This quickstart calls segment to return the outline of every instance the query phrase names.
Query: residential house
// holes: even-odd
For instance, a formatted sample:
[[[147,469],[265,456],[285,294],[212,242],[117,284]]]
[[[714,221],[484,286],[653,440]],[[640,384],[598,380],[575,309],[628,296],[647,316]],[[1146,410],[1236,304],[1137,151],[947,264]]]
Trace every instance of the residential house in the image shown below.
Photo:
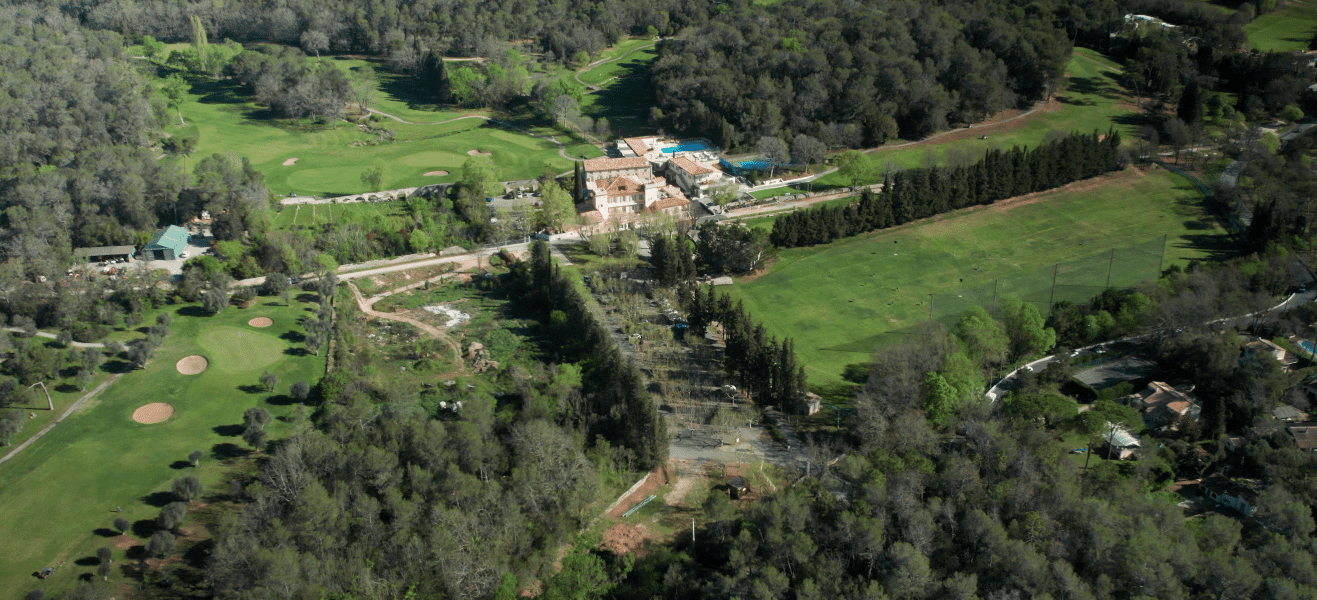
[[[1120,460],[1124,460],[1134,455],[1141,447],[1140,441],[1123,428],[1111,423],[1107,423],[1107,434],[1103,437],[1108,447],[1106,456]]]
[[[1299,449],[1304,451],[1313,452],[1317,452],[1317,427],[1313,424],[1304,423],[1306,424],[1290,426],[1285,429],[1293,436]]]
[[[822,400],[820,396],[811,392],[807,392],[801,401],[801,408],[807,415],[811,416],[821,411]]]
[[[1214,474],[1201,481],[1199,489],[1206,498],[1220,505],[1229,507],[1246,516],[1251,516],[1256,509],[1258,493],[1251,487],[1235,481],[1219,474]]]
[[[1307,414],[1290,405],[1282,404],[1270,411],[1273,417],[1278,420],[1287,421],[1303,421],[1307,419]]]
[[[1244,344],[1244,351],[1246,355],[1270,355],[1276,359],[1281,365],[1282,370],[1287,371],[1291,370],[1299,361],[1299,357],[1280,346],[1268,340],[1259,337],[1257,340]]]
[[[1196,422],[1201,417],[1201,402],[1189,393],[1195,388],[1192,384],[1173,386],[1163,382],[1153,381],[1144,390],[1120,400],[1143,413],[1144,422],[1147,427],[1160,430],[1177,430],[1177,422],[1185,416]]]

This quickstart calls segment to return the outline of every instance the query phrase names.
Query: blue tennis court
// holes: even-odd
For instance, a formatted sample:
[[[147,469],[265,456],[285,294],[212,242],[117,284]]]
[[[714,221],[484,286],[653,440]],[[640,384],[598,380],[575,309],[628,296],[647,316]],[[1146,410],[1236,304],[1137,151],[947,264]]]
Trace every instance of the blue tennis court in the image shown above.
[[[713,150],[713,148],[703,141],[696,141],[682,142],[676,146],[661,149],[661,153],[671,154],[679,152],[696,152]]]

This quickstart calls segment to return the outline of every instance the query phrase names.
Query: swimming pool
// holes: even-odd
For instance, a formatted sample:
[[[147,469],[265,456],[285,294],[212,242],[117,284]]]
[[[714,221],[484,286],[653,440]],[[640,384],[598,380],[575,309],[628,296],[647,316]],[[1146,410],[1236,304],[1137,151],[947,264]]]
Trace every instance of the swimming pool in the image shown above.
[[[676,146],[661,149],[661,153],[671,154],[679,152],[695,152],[713,150],[713,148],[703,141],[697,140],[696,141],[682,142]]]

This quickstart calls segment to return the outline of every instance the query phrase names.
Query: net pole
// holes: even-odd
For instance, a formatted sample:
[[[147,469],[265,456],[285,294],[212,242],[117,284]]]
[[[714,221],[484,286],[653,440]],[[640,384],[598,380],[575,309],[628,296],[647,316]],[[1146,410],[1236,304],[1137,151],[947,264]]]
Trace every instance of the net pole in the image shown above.
[[[1054,272],[1050,295],[1049,298],[1049,309],[1048,314],[1051,315],[1053,311],[1055,290],[1058,271],[1059,273],[1059,263],[1054,263]]]
[[[1164,234],[1162,244],[1161,253],[1159,257],[1159,265],[1157,271],[1157,273],[1159,276],[1163,268],[1166,245],[1168,236]]]
[[[1108,274],[1105,288],[1110,289],[1111,285],[1111,281],[1112,271],[1114,264],[1114,257],[1115,247],[1112,247],[1110,254]]]

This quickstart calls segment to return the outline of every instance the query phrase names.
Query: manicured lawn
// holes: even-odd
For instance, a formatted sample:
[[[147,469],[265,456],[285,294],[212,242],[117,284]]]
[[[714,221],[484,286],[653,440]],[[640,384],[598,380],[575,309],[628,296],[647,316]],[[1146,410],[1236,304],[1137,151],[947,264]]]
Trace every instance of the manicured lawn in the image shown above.
[[[249,461],[248,452],[240,437],[243,410],[259,405],[278,417],[288,415],[294,407],[286,394],[295,381],[315,382],[324,374],[324,356],[303,355],[299,321],[315,304],[297,302],[291,308],[262,297],[254,307],[244,310],[230,308],[217,316],[185,316],[199,312],[195,306],[169,307],[176,314],[169,336],[145,369],[127,373],[84,408],[0,468],[0,535],[5,540],[6,560],[0,563],[0,588],[15,596],[37,588],[50,594],[73,586],[79,574],[94,572],[94,563],[81,567],[74,562],[92,556],[98,546],[114,547],[114,567],[110,581],[125,581],[119,569],[134,562],[125,558],[124,543],[139,544],[152,533],[152,524],[172,480],[195,471],[185,459],[194,449],[205,452],[196,473],[208,490],[222,489],[228,463]],[[172,417],[162,423],[146,425],[134,422],[130,416],[137,407],[150,402],[168,402],[176,409]],[[197,353],[209,358],[209,369],[200,375],[183,376],[174,369],[179,358]],[[126,540],[110,529],[118,506],[134,525]],[[281,379],[272,395],[256,390],[260,374],[267,369]],[[51,579],[41,582],[31,575],[43,567],[56,565],[68,561]],[[260,330],[245,324],[255,316],[271,316],[275,325]],[[280,438],[288,425],[277,418],[266,427],[272,438]],[[122,367],[122,360],[111,360],[107,368]],[[198,526],[185,520],[184,530]]]
[[[632,40],[626,43],[626,48],[612,55],[624,57],[623,58],[599,65],[580,74],[579,79],[587,84],[600,85],[613,77],[617,77],[625,72],[628,66],[642,63],[647,64],[655,58],[657,53],[653,47],[653,42],[648,40]],[[642,46],[647,48],[638,51]]]
[[[1313,0],[1287,2],[1284,7],[1259,17],[1243,27],[1250,45],[1254,50],[1272,52],[1305,51],[1317,30],[1317,1]]]
[[[969,209],[893,229],[857,236],[819,247],[784,250],[766,275],[725,288],[775,335],[794,337],[798,354],[815,384],[839,380],[845,365],[864,361],[873,349],[907,332],[910,327],[930,318],[930,294],[934,294],[933,317],[952,323],[959,313],[973,304],[990,305],[994,294],[1011,294],[1036,303],[1045,314],[1050,300],[1081,301],[1103,290],[1110,265],[1113,286],[1127,286],[1155,276],[1159,267],[1211,255],[1224,245],[1223,231],[1201,211],[1199,194],[1187,180],[1161,170],[1144,173],[1129,170],[1079,184],[1076,189],[1047,192],[1027,200]],[[1168,236],[1164,260],[1161,255],[1163,234]],[[1054,296],[1051,286],[1054,274],[1059,281]]]
[[[603,64],[580,75],[581,80],[602,87],[599,91],[587,93],[581,105],[582,113],[597,119],[604,117],[608,119],[614,132],[619,135],[637,135],[653,130],[648,124],[650,107],[655,104],[655,98],[649,82],[649,68],[658,55],[653,46],[632,51],[621,60]]]
[[[1131,103],[1117,81],[1120,66],[1096,51],[1076,47],[1067,68],[1067,90],[1057,97],[1059,109],[1042,109],[1037,113],[985,131],[989,137],[984,141],[978,133],[955,140],[933,138],[928,144],[874,150],[870,155],[879,166],[889,161],[902,168],[925,167],[929,160],[943,165],[951,155],[966,155],[975,160],[987,149],[1008,149],[1016,145],[1034,147],[1040,144],[1050,132],[1070,133],[1076,131],[1087,133],[1097,130],[1104,133],[1113,125],[1125,140],[1131,140],[1139,122]],[[816,180],[819,185],[838,187],[850,185],[840,174],[834,173]],[[874,183],[882,180],[880,173],[871,180],[860,183]]]
[[[376,143],[376,134],[345,123],[325,124],[275,119],[268,110],[255,104],[235,82],[193,77],[191,92],[181,108],[186,126],[169,125],[167,133],[198,138],[197,151],[185,161],[188,168],[212,153],[231,153],[248,158],[266,177],[266,185],[278,194],[343,195],[368,191],[359,176],[379,160],[387,169],[382,188],[389,189],[456,181],[470,150],[489,152],[503,180],[536,178],[548,168],[558,172],[570,170],[571,162],[559,156],[557,145],[476,118],[459,118],[469,114],[486,114],[481,111],[455,111],[450,107],[438,107],[409,99],[407,82],[379,70],[380,88],[373,105],[382,111],[419,124],[409,125],[382,117],[375,127],[393,130],[396,141]],[[592,146],[573,147],[574,155],[600,156],[602,152]],[[341,60],[339,66],[349,71],[366,63],[360,60]],[[445,176],[425,176],[433,171],[449,171]],[[283,163],[296,159],[290,166]]]

